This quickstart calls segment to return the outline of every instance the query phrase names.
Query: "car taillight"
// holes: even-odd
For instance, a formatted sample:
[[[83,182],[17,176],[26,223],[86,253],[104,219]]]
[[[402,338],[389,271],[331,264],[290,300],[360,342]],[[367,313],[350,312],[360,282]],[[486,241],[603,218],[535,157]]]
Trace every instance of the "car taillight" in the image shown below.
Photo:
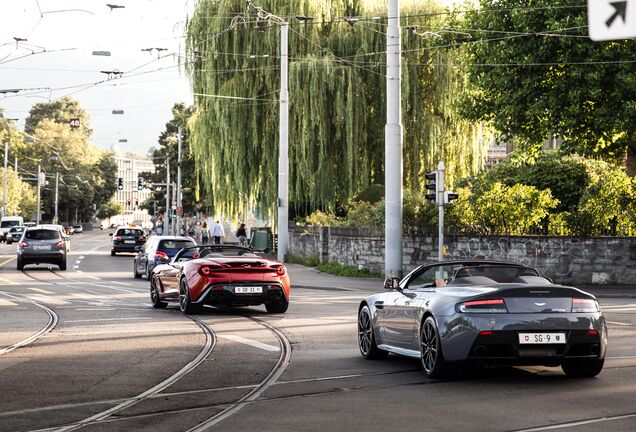
[[[25,248],[29,246],[29,244],[23,241],[20,241],[19,243],[19,247],[21,248]]]
[[[155,258],[158,259],[167,259],[169,258],[167,253],[161,251],[157,251],[156,253],[155,251]]]
[[[572,307],[571,311],[574,313],[582,313],[599,312],[600,308],[596,300],[591,299],[573,298],[572,301]]]
[[[65,244],[64,240],[60,240],[55,246],[60,249],[64,249],[65,248]]]
[[[503,299],[486,299],[484,300],[476,300],[459,303],[456,308],[459,312],[468,313],[508,313],[505,303]]]
[[[275,270],[278,276],[282,276],[285,274],[286,270],[284,266],[282,265],[275,265],[271,267]]]
[[[114,236],[113,239],[115,241],[120,241],[122,240],[121,236]]]
[[[221,267],[217,266],[205,265],[206,266],[201,266],[199,269],[200,274],[201,274],[204,276],[209,276],[216,270],[220,268]]]

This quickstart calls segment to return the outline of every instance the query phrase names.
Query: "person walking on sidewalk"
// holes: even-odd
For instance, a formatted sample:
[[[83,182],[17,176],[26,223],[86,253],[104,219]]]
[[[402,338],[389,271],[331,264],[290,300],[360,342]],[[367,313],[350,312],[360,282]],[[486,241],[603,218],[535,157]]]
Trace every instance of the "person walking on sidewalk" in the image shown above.
[[[216,244],[220,244],[222,240],[222,239],[225,235],[223,226],[222,225],[218,219],[216,223],[213,228],[213,232],[214,242]]]
[[[245,223],[241,223],[236,233],[236,235],[239,240],[239,245],[242,246],[247,246],[247,236],[246,227]]]
[[[207,225],[207,222],[203,222],[202,228],[201,230],[202,244],[207,244],[209,241],[210,232]]]

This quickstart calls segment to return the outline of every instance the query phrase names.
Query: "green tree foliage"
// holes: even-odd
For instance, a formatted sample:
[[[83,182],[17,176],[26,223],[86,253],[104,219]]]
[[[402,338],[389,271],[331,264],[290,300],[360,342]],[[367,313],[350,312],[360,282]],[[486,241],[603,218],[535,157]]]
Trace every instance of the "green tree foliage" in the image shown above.
[[[454,30],[470,32],[472,39],[464,45],[468,53],[467,69],[470,86],[462,105],[464,115],[471,121],[490,121],[499,132],[536,146],[553,134],[564,139],[563,147],[578,154],[600,156],[616,161],[628,157],[628,173],[636,175],[636,76],[633,65],[636,40],[592,42],[587,35],[587,5],[579,0],[534,0],[528,3],[515,0],[481,0],[478,10],[460,15],[454,23]]]
[[[26,182],[21,181],[20,177],[16,171],[10,168],[7,171],[7,216],[14,215],[21,216],[27,220],[30,220],[36,207],[36,194],[34,188]],[[4,168],[0,168],[0,182],[2,182],[4,178]]]
[[[292,207],[332,209],[345,206],[354,195],[374,183],[383,184],[386,74],[386,19],[347,22],[337,17],[386,15],[385,5],[370,1],[271,0],[263,2],[262,7],[281,16],[305,15],[316,17],[310,24],[291,22],[289,35],[290,51],[289,79],[290,101],[290,202]],[[202,186],[213,193],[215,207],[230,214],[240,212],[245,204],[257,204],[264,213],[275,209],[277,194],[278,149],[279,27],[262,21],[256,26],[257,17],[242,0],[199,0],[187,28],[188,68],[191,74],[195,96],[194,112],[189,122],[192,148]],[[423,173],[432,169],[441,158],[446,160],[450,180],[467,175],[481,166],[486,151],[478,138],[479,129],[453,115],[453,97],[466,83],[454,64],[458,54],[430,48],[436,40],[413,33],[404,26],[403,78],[404,170],[406,187],[416,192],[421,190]],[[421,14],[436,10],[429,2],[413,2],[402,8],[409,25],[431,25],[436,19]],[[233,31],[225,31],[233,23]],[[229,17],[242,15],[245,19]]]
[[[123,206],[120,203],[116,202],[114,198],[111,198],[109,201],[103,204],[98,208],[97,212],[96,217],[100,219],[106,219],[110,218],[119,214],[123,214],[124,210]]]
[[[110,154],[99,151],[88,143],[91,132],[88,115],[74,99],[64,98],[54,102],[35,104],[26,120],[26,133],[15,131],[11,132],[12,136],[9,152],[12,157],[18,157],[20,174],[35,178],[39,164],[46,177],[47,183],[41,187],[43,220],[51,220],[54,215],[56,174],[59,174],[58,191],[58,215],[60,221],[75,222],[89,220],[95,213],[96,209],[106,202],[114,195],[115,189],[116,165]],[[71,128],[69,123],[71,118],[80,118],[81,128]]]
[[[210,207],[205,205],[208,192],[206,188],[200,188],[199,173],[189,145],[190,137],[187,124],[192,112],[184,103],[177,103],[172,107],[173,117],[166,125],[158,140],[159,147],[151,150],[150,155],[155,166],[155,173],[143,173],[142,177],[147,184],[154,183],[166,183],[166,158],[170,159],[170,172],[171,182],[176,183],[177,175],[178,149],[178,135],[180,130],[182,137],[182,174],[183,206],[185,214],[192,214],[198,211],[206,211]],[[153,188],[153,193],[143,205],[144,208],[152,212],[156,200],[158,213],[165,212],[165,186]]]

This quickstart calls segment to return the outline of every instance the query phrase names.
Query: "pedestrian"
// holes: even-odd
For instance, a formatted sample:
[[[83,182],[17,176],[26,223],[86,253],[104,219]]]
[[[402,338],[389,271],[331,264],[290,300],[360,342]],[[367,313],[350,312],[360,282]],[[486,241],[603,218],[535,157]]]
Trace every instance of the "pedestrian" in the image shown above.
[[[213,231],[214,243],[216,244],[220,244],[222,239],[225,235],[223,225],[217,220],[215,226],[214,224]]]
[[[208,244],[210,232],[207,225],[207,222],[203,222],[202,228],[201,230],[202,244]]]
[[[200,244],[201,244],[202,236],[202,229],[200,225],[200,222],[197,221],[194,227],[194,237],[196,242]]]
[[[236,235],[239,240],[239,245],[242,246],[246,246],[247,244],[247,236],[245,223],[241,223],[236,233]]]

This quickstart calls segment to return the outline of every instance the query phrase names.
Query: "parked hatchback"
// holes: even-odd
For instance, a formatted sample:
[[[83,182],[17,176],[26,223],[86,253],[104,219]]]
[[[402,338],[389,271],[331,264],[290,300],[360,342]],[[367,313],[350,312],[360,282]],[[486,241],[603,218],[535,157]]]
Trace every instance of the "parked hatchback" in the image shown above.
[[[113,233],[109,234],[112,238],[111,256],[115,256],[119,252],[136,252],[140,249],[136,248],[143,245],[146,241],[146,236],[142,228],[130,227],[120,227]]]
[[[59,266],[60,270],[66,270],[66,246],[65,241],[59,229],[42,227],[38,227],[32,228],[27,228],[24,232],[18,244],[17,255],[17,269],[22,271],[25,265],[30,264],[39,264],[44,263],[55,264]]]
[[[166,263],[182,249],[196,245],[195,241],[192,237],[176,236],[153,236],[148,239],[135,258],[133,266],[133,274],[135,278],[139,278],[144,275],[148,280],[154,267],[160,264]]]

